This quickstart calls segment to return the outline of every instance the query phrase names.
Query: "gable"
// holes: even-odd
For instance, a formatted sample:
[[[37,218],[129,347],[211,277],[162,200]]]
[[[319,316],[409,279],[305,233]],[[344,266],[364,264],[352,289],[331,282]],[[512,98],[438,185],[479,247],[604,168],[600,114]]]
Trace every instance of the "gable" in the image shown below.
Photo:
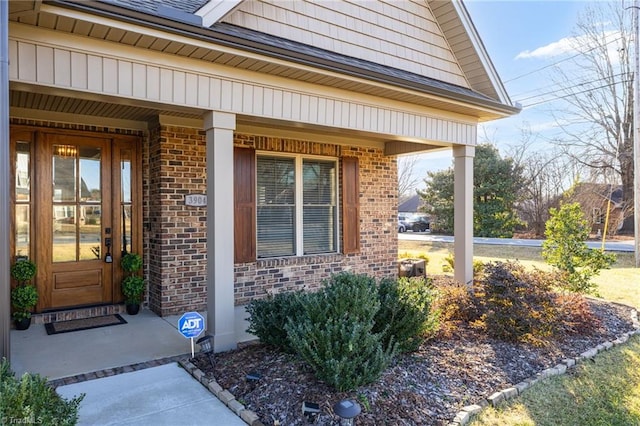
[[[470,86],[427,2],[405,0],[395,0],[391,2],[371,1],[354,3],[345,1],[317,2],[302,0],[287,1],[277,0],[245,0],[231,13],[221,20],[224,22],[308,45],[343,55],[392,67],[419,75],[466,88]]]

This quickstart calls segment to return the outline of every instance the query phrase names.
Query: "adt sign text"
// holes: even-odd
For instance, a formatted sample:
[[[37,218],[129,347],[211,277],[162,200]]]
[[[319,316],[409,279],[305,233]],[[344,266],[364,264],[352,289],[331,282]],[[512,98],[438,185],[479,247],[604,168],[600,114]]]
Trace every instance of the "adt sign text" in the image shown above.
[[[197,312],[187,312],[181,316],[178,323],[178,327],[180,332],[184,337],[189,338],[194,338],[199,336],[204,330],[205,322],[204,317]]]

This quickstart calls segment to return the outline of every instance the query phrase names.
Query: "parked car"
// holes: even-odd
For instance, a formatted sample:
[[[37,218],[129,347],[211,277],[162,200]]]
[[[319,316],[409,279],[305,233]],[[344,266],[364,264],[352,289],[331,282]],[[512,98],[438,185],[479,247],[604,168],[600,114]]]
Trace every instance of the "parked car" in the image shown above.
[[[408,230],[409,228],[414,232],[424,232],[430,230],[430,221],[428,217],[422,216],[418,216],[414,217],[411,223],[407,228]]]
[[[407,229],[406,222],[405,224],[402,220],[398,219],[398,232],[400,233],[404,233]]]

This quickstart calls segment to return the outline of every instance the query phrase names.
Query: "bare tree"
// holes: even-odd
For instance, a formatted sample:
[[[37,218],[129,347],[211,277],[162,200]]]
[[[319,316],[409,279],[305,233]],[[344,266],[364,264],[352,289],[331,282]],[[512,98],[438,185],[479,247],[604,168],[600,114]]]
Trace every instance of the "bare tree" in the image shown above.
[[[398,200],[401,202],[415,194],[415,190],[421,179],[420,177],[415,175],[415,168],[418,161],[418,155],[411,155],[409,156],[404,156],[398,157]]]
[[[522,138],[521,143],[509,147],[507,153],[513,160],[515,165],[522,170],[523,183],[519,197],[517,208],[520,218],[526,222],[528,229],[538,236],[544,236],[545,224],[549,217],[549,209],[556,205],[564,191],[568,189],[576,178],[577,171],[570,171],[574,168],[570,158],[555,150],[541,145],[528,128],[522,130]]]
[[[579,20],[572,47],[578,53],[557,66],[554,75],[554,81],[559,88],[555,95],[565,103],[555,111],[556,123],[563,131],[563,136],[553,142],[575,161],[589,168],[592,176],[605,183],[616,183],[622,185],[624,210],[632,220],[634,166],[633,161],[633,70],[632,44],[633,40],[631,3],[624,1],[612,3],[592,3]],[[625,221],[625,231],[633,230],[633,220]]]

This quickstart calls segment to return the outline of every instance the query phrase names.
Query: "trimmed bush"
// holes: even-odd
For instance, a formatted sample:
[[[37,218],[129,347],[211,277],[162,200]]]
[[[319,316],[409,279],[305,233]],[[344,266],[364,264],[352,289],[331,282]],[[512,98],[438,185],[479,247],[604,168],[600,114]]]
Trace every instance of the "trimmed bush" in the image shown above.
[[[375,316],[380,306],[375,280],[369,276],[340,273],[332,277],[321,291],[310,295],[302,300],[303,314],[297,321],[289,320],[285,328],[292,346],[295,350],[313,369],[317,377],[339,391],[352,390],[376,380],[390,363],[396,351],[396,344],[383,348],[382,335],[374,333]]]
[[[382,279],[378,288],[378,297],[380,304],[380,308],[375,316],[374,333],[381,333],[382,337],[383,348],[387,350],[397,343],[399,352],[406,352],[415,351],[426,337],[432,336],[438,327],[437,316],[432,314],[432,305],[435,294],[429,280],[423,277],[403,277],[398,280]]]
[[[265,299],[253,300],[247,305],[246,310],[249,315],[249,325],[247,332],[254,334],[264,343],[271,346],[288,353],[294,353],[295,351],[290,344],[285,326],[289,319],[297,323],[303,312],[302,300],[307,296],[301,292],[289,292],[287,293],[279,293],[274,296],[270,295]]]
[[[477,308],[478,301],[470,287],[451,278],[443,276],[438,278],[436,282],[435,290],[437,294],[433,304],[433,310],[438,313],[439,325],[438,332],[446,337],[450,336],[454,334],[459,324],[464,323],[469,323],[477,319],[479,315]]]
[[[498,338],[511,341],[525,341],[537,344],[541,344],[554,333],[552,326],[557,316],[557,311],[555,307],[555,296],[549,284],[541,281],[537,283],[533,282],[525,272],[522,265],[512,262],[496,262],[486,264],[483,277],[480,282],[480,290],[483,296],[482,301],[482,314],[481,319],[486,327],[486,331],[491,335]]]
[[[46,379],[36,374],[25,373],[20,379],[16,378],[7,361],[3,359],[0,363],[0,424],[28,424],[59,425],[63,426],[76,424],[78,420],[78,411],[80,402],[84,399],[84,394],[69,400],[62,398],[46,383]]]

